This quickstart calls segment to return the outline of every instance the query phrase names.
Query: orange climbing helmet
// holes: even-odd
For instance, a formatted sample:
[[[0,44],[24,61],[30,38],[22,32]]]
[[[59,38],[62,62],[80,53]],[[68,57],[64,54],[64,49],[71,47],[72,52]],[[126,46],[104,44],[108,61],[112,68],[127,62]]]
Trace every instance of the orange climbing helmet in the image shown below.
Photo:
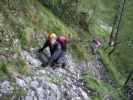
[[[56,39],[57,37],[58,36],[54,33],[53,32],[49,32],[48,35],[48,40],[50,40],[54,38]]]

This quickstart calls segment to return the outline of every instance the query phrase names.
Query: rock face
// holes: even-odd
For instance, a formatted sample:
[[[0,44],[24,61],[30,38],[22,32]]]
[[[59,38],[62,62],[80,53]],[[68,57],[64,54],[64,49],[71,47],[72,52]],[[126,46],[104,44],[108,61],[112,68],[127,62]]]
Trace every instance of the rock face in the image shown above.
[[[82,73],[82,72],[86,68],[75,63],[74,62],[71,56],[72,55],[67,55],[68,65],[64,68],[58,68],[54,69],[49,66],[45,67],[41,67],[41,63],[37,58],[36,60],[36,55],[33,54],[35,53],[24,51],[21,54],[23,58],[24,59],[28,62],[27,63],[32,69],[31,75],[27,76],[18,77],[16,78],[16,82],[18,86],[19,87],[26,91],[26,95],[22,96],[21,95],[21,100],[91,100],[88,95],[86,91],[83,89],[83,85],[81,81],[80,83],[80,77]],[[14,88],[12,86],[9,81],[5,81],[0,83],[0,96],[2,99],[2,96],[7,95],[7,96],[11,94]],[[81,68],[82,67],[84,68]]]
[[[13,89],[13,87],[11,86],[9,81],[5,81],[1,83],[0,86],[0,96],[4,95],[5,96],[6,95],[7,96],[11,94]]]
[[[31,69],[31,74],[27,76],[16,77],[15,79],[16,81],[15,82],[17,86],[18,92],[20,88],[22,90],[25,92],[24,95],[17,95],[15,96],[19,96],[20,99],[18,100],[91,100],[90,95],[91,97],[91,91],[90,91],[84,87],[84,83],[82,81],[81,75],[86,71],[90,72],[99,80],[101,80],[112,85],[114,84],[112,80],[109,77],[105,68],[101,62],[98,55],[95,59],[93,59],[88,61],[80,62],[80,63],[76,60],[74,60],[70,54],[68,54],[66,55],[67,61],[67,66],[64,68],[59,67],[55,68],[50,67],[52,66],[41,67],[42,63],[38,58],[37,53],[34,52],[34,48],[30,51],[23,50],[21,53],[22,58],[26,60],[26,62]],[[4,97],[6,96],[10,96],[13,98],[15,89],[11,81],[1,81],[0,84],[0,100]],[[17,100],[16,99],[12,99],[15,100]],[[112,99],[107,99],[110,100]]]

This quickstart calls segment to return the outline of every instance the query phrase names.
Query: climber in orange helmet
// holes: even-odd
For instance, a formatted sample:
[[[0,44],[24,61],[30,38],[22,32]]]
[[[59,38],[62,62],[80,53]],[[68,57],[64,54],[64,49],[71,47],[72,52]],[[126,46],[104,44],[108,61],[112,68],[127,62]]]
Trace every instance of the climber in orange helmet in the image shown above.
[[[62,46],[61,45],[57,40],[57,35],[54,33],[48,33],[48,35],[47,39],[42,48],[39,49],[39,52],[41,52],[47,47],[51,48],[50,49],[51,56],[48,62],[51,66],[55,66],[53,65],[59,62],[57,61],[62,57],[63,53]]]

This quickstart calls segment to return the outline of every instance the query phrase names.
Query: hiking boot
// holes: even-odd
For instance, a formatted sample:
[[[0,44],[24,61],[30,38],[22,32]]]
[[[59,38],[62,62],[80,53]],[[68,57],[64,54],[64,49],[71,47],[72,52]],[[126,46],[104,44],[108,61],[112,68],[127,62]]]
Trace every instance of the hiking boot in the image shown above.
[[[51,67],[55,70],[57,67],[55,63],[50,64]]]
[[[62,68],[64,69],[66,65],[64,62],[61,67]]]
[[[44,64],[41,64],[42,67],[46,67],[48,65]]]

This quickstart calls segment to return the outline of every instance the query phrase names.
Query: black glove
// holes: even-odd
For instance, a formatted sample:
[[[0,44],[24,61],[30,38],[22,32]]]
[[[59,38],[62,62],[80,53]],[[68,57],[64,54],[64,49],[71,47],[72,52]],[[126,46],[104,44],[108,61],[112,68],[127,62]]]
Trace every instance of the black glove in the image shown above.
[[[38,51],[39,53],[43,51],[42,47],[41,49],[38,49]]]

